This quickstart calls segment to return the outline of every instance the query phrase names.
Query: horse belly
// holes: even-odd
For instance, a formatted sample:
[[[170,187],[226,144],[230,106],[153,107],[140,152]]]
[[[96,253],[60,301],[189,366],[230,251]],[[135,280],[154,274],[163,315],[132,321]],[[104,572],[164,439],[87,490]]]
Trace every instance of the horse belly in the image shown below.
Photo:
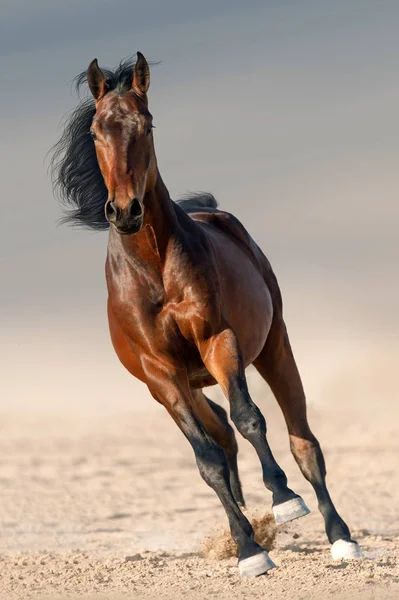
[[[233,241],[222,244],[218,241],[219,246],[217,254],[217,267],[220,274],[220,282],[224,303],[225,319],[237,335],[243,355],[245,366],[249,365],[257,358],[264,346],[271,326],[273,315],[273,307],[271,295],[260,270],[243,249]]]

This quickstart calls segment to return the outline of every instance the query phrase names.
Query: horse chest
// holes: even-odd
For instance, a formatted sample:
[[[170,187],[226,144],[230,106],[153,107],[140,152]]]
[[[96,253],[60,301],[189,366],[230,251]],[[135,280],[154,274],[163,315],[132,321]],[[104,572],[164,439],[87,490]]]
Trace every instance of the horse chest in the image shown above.
[[[173,272],[166,267],[162,274],[147,268],[131,264],[118,254],[116,258],[112,255],[108,257],[106,270],[110,304],[113,318],[118,322],[118,326],[126,339],[137,355],[164,353],[181,361],[182,355],[192,364],[198,364],[198,351],[195,345],[196,331],[209,321],[208,313],[211,305],[208,291],[205,285],[198,289],[198,285],[180,286],[176,280],[176,273],[182,273],[184,268],[178,269],[175,265]]]
[[[142,347],[148,344],[147,340],[151,340],[151,346],[159,350],[180,350],[184,340],[178,323],[183,320],[184,310],[184,303],[171,300],[167,298],[164,287],[153,282],[142,281],[138,276],[127,282],[115,281],[109,286],[110,300],[113,312],[122,330],[132,343],[137,343]]]

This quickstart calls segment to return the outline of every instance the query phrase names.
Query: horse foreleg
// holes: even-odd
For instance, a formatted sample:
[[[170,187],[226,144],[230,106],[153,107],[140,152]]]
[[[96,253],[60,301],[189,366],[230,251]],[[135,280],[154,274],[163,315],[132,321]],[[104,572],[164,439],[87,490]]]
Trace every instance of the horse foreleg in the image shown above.
[[[228,462],[230,473],[230,483],[234,497],[240,507],[245,508],[245,504],[238,469],[237,459],[238,451],[238,447],[234,431],[228,421],[227,414],[223,408],[205,396],[202,390],[197,389],[192,391],[196,406],[202,421],[207,430],[217,443],[223,448]]]
[[[349,528],[338,513],[331,499],[326,484],[326,471],[324,459],[319,443],[311,431],[307,420],[305,395],[284,323],[281,317],[276,314],[265,346],[258,358],[254,361],[254,365],[262,376],[266,380],[280,405],[286,421],[289,434],[291,451],[304,477],[310,482],[314,489],[318,500],[319,509],[324,518],[327,536],[332,546],[331,551],[334,558],[360,558],[362,554],[356,542],[351,539]]]
[[[194,451],[199,471],[206,484],[216,492],[225,510],[229,523],[232,537],[238,546],[239,558],[239,567],[241,575],[247,577],[253,577],[263,574],[275,566],[265,550],[254,541],[254,534],[252,526],[243,514],[234,497],[231,489],[229,467],[225,453],[209,433],[202,422],[190,390],[187,375],[182,369],[174,369],[172,365],[153,360],[143,360],[143,366],[147,379],[147,384],[152,394],[168,411],[190,443]]]
[[[277,523],[283,523],[308,514],[309,511],[301,498],[288,488],[286,475],[275,460],[267,441],[266,432],[266,422],[260,410],[254,403],[249,395],[241,353],[237,338],[231,330],[225,329],[224,331],[208,339],[200,345],[201,356],[207,369],[218,382],[229,401],[231,418],[238,430],[254,447],[259,457],[262,467],[264,485],[273,493],[273,511]]]

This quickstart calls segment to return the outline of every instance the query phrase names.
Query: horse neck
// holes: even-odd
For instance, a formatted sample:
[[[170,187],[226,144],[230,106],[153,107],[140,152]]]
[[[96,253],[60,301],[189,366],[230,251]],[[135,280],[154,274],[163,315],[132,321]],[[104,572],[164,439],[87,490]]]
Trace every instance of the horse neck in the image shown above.
[[[151,234],[155,239],[159,255],[163,258],[170,238],[179,234],[180,230],[173,202],[170,197],[167,189],[158,171],[157,181],[155,188],[144,197],[144,209],[143,229],[147,236],[149,235],[148,229],[152,230]]]
[[[126,236],[118,234],[112,227],[110,233],[110,244],[111,248],[122,246],[124,253],[128,256],[130,260],[151,263],[155,266],[162,266],[171,237],[178,237],[182,233],[177,218],[173,202],[170,197],[167,189],[158,171],[156,184],[154,189],[146,194],[143,200],[144,208],[144,214],[143,223],[140,231],[136,234]]]

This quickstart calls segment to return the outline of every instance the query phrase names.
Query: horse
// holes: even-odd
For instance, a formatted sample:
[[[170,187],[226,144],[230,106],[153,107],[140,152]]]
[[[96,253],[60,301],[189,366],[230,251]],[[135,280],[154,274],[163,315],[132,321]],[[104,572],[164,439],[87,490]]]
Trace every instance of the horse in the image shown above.
[[[361,550],[334,506],[326,485],[326,468],[321,448],[308,423],[304,390],[294,357],[283,317],[282,297],[276,277],[267,258],[237,218],[219,208],[212,194],[197,193],[177,202],[172,201],[158,169],[154,146],[153,117],[149,110],[150,65],[139,51],[136,60],[124,60],[113,70],[99,68],[97,58],[76,79],[77,91],[86,82],[92,96],[81,101],[65,123],[60,139],[55,145],[52,162],[54,187],[66,210],[62,221],[99,230],[110,230],[105,270],[108,293],[107,310],[111,341],[120,362],[134,376],[146,384],[153,398],[165,408],[192,446],[200,475],[218,496],[226,512],[232,536],[238,547],[238,567],[242,577],[257,577],[275,566],[267,551],[255,542],[253,528],[242,512],[245,505],[237,464],[238,444],[226,411],[204,395],[204,388],[218,383],[229,403],[231,420],[240,434],[252,444],[260,460],[264,485],[272,494],[272,508],[276,523],[281,524],[306,515],[310,512],[302,498],[289,488],[286,475],[276,461],[268,444],[265,418],[251,398],[244,370],[252,363],[270,387],[285,417],[292,453],[302,473],[314,488],[334,559],[362,557]]]

